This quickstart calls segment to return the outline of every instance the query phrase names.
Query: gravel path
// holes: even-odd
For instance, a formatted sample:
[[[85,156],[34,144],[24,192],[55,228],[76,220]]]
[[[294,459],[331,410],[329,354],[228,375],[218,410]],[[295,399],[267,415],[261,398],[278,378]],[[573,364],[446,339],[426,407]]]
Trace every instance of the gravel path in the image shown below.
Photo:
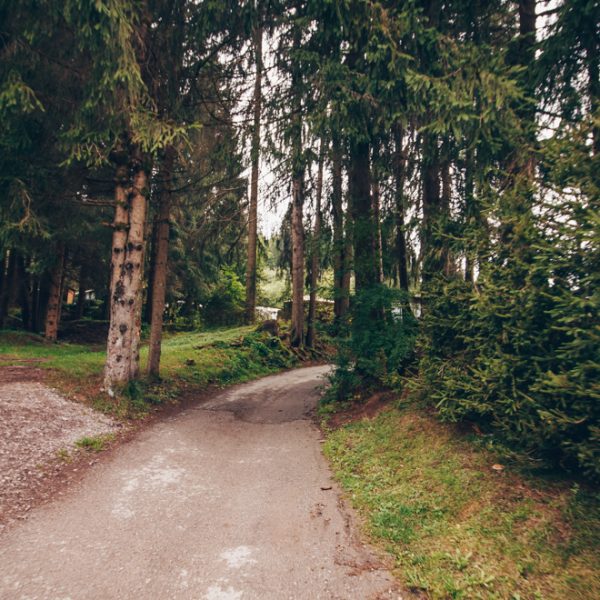
[[[117,424],[111,419],[85,406],[66,399],[41,382],[19,381],[13,375],[14,367],[10,377],[4,377],[5,383],[0,383],[0,523],[8,513],[22,513],[27,510],[32,490],[42,484],[50,465],[54,463],[60,450],[73,448],[75,442],[82,438],[111,433],[117,429]]]
[[[357,538],[350,514],[341,504],[338,490],[320,450],[320,432],[310,419],[326,367],[310,367],[274,376],[227,390],[205,403],[152,426],[87,473],[81,484],[64,498],[31,512],[29,519],[8,531],[0,539],[0,599],[82,599],[282,600],[400,598],[391,577],[375,554]]]

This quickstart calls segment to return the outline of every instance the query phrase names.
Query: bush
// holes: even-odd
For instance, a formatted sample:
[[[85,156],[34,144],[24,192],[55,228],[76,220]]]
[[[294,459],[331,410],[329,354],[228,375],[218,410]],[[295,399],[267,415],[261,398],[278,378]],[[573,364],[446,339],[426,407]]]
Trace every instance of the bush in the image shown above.
[[[437,280],[429,291],[419,342],[421,356],[419,387],[425,397],[436,405],[442,417],[453,421],[464,419],[475,421],[511,444],[570,470],[580,470],[592,479],[600,479],[600,241],[597,217],[592,206],[574,202],[559,207],[564,218],[555,220],[530,243],[538,250],[524,261],[514,254],[507,262],[499,260],[482,263],[477,287],[458,281]],[[571,210],[577,218],[565,219]]]
[[[332,377],[332,384],[327,399],[332,400],[345,400],[359,389],[367,391],[379,386],[396,387],[405,371],[414,358],[414,348],[417,329],[417,322],[410,309],[406,295],[398,290],[391,289],[384,285],[380,285],[359,292],[353,297],[350,318],[342,328],[336,340],[337,350],[336,369]]]
[[[223,326],[239,325],[243,322],[245,308],[244,304],[245,300],[245,289],[235,272],[232,269],[226,268],[220,272],[219,279],[208,300],[204,308],[203,314],[205,322],[210,325]]]

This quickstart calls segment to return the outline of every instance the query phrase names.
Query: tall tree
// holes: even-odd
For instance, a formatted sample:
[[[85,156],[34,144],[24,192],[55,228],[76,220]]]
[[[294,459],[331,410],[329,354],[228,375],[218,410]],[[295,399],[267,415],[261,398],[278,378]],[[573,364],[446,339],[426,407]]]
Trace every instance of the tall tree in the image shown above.
[[[123,153],[119,158],[122,162],[117,166],[115,192],[115,217],[113,228],[110,297],[110,319],[104,380],[105,389],[111,394],[115,393],[116,386],[125,384],[138,376],[139,368],[139,346],[140,342],[144,236],[146,222],[147,192],[148,194],[146,169],[139,148],[132,151],[134,158],[129,164],[129,153]],[[129,177],[129,168],[132,172],[131,181]]]
[[[399,288],[408,293],[409,287],[407,262],[405,218],[405,197],[404,190],[406,175],[406,157],[404,143],[404,131],[401,125],[395,123],[394,130],[394,179],[396,232],[395,249],[397,266],[398,280]]]
[[[349,269],[349,258],[346,252],[346,244],[344,230],[342,151],[339,133],[335,133],[332,138],[331,151],[331,209],[333,225],[333,234],[334,308],[334,315],[338,322],[343,318],[347,310],[347,300],[346,296],[349,291],[345,286],[345,276]]]
[[[151,322],[148,359],[148,373],[153,376],[158,377],[159,373],[163,323],[166,296],[168,251],[172,199],[173,171],[175,159],[175,149],[170,146],[165,149],[159,176],[160,184],[157,215],[155,223],[156,227],[156,242],[154,266],[152,281],[152,287]]]
[[[292,246],[292,302],[291,325],[291,342],[294,347],[302,346],[305,340],[304,323],[304,263],[305,259],[303,214],[304,196],[305,160],[302,145],[302,98],[301,94],[302,78],[300,59],[301,43],[301,31],[297,22],[293,24],[293,49],[291,71],[291,82],[292,106],[290,141],[291,146],[292,190],[291,230]]]
[[[323,142],[321,140],[318,162],[318,167],[315,198],[315,210],[311,249],[310,289],[307,332],[306,343],[307,347],[314,347],[316,339],[316,328],[317,296],[320,265],[321,228],[322,214],[321,205],[323,185],[323,175],[325,150]]]
[[[260,148],[260,128],[262,101],[262,75],[263,69],[262,58],[263,28],[260,14],[256,18],[257,22],[254,27],[253,36],[255,63],[255,73],[253,99],[253,123],[251,139],[251,177],[248,216],[248,240],[246,282],[246,320],[250,323],[254,322],[256,305],[257,263],[257,215]]]

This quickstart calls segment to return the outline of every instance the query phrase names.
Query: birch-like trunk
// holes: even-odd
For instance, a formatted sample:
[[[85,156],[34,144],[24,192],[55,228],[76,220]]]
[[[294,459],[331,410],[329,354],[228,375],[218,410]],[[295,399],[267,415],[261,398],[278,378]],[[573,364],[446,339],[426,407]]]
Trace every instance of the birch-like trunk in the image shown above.
[[[141,321],[144,240],[146,212],[146,197],[147,177],[144,168],[138,163],[134,170],[133,184],[128,198],[126,186],[128,181],[126,166],[120,165],[117,169],[115,192],[115,215],[112,245],[110,303],[110,319],[104,380],[105,389],[113,396],[116,386],[125,384],[129,381],[136,378],[139,372],[139,352]]]

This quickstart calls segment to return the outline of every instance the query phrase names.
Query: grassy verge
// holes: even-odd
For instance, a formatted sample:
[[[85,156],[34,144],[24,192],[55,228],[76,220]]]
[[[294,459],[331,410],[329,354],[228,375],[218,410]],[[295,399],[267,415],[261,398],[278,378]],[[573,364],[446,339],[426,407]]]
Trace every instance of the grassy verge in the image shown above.
[[[600,599],[600,560],[598,555],[600,524],[599,495],[570,482],[552,481],[519,474],[515,467],[500,465],[498,457],[477,447],[470,439],[416,408],[403,406],[385,410],[374,419],[355,422],[330,433],[325,448],[338,478],[354,505],[365,518],[365,525],[373,541],[389,552],[395,560],[395,573],[405,586],[419,597],[434,598],[531,599]]]
[[[49,371],[50,382],[63,390],[83,399],[91,399],[97,408],[123,416],[141,415],[153,405],[175,397],[180,390],[190,385],[226,385],[250,380],[292,366],[295,360],[293,356],[278,338],[254,332],[254,327],[237,327],[210,331],[167,335],[162,343],[161,370],[162,381],[158,383],[142,380],[129,386],[120,402],[114,403],[98,393],[105,356],[104,348],[67,343],[48,343],[41,336],[20,332],[0,331],[0,365],[27,365]],[[148,350],[144,347],[141,352],[141,371],[145,371]]]

